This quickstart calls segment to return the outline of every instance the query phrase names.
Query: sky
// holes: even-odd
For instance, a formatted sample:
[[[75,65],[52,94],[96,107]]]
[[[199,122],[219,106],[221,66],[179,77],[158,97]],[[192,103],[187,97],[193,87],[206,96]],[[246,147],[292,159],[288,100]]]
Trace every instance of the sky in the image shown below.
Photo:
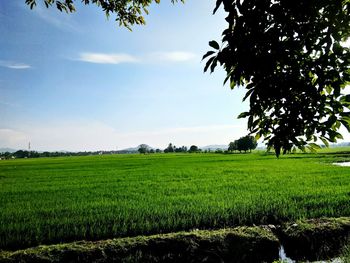
[[[212,16],[214,3],[210,1],[193,0],[173,5],[168,0],[150,7],[145,26],[134,26],[132,32],[117,25],[112,16],[108,20],[100,9],[94,6],[76,5],[77,12],[70,14],[61,13],[55,8],[47,9],[40,4],[32,11],[22,0],[0,1],[0,65],[0,146],[26,150],[30,141],[32,150],[65,150],[69,151],[92,150],[112,150],[133,147],[145,143],[153,147],[165,148],[170,142],[178,146],[225,144],[247,134],[246,121],[236,119],[239,113],[247,109],[247,105],[242,102],[244,88],[233,91],[222,84],[225,76],[223,69],[211,74],[203,73],[204,63],[200,59],[209,49],[208,42],[214,39],[219,40],[222,32],[226,25],[223,10]]]
[[[146,26],[134,26],[132,32],[117,25],[112,16],[108,20],[99,8],[76,3],[77,12],[71,14],[61,13],[55,8],[47,9],[40,4],[32,11],[22,0],[0,1],[0,90],[0,147],[8,147],[16,149],[27,149],[30,141],[32,150],[44,151],[49,150],[83,151],[112,150],[134,147],[143,143],[163,149],[171,142],[177,146],[226,144],[248,133],[246,120],[237,120],[239,113],[248,110],[248,104],[242,102],[244,91],[243,87],[232,90],[223,84],[225,72],[218,68],[213,74],[203,73],[205,63],[200,60],[209,48],[208,42],[213,39],[220,40],[222,31],[226,28],[225,14],[221,9],[213,16],[214,1],[191,0],[173,5],[168,0],[163,0],[160,5],[152,5],[146,18]]]

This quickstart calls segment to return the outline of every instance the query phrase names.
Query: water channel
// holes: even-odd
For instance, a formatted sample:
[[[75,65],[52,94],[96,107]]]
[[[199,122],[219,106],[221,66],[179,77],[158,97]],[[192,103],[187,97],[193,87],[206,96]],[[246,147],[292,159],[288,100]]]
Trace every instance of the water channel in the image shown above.
[[[279,253],[279,258],[281,262],[282,263],[344,263],[340,258],[336,258],[331,260],[325,261],[311,261],[313,262],[307,261],[297,261],[290,258],[286,255],[285,251],[283,246],[280,246]]]

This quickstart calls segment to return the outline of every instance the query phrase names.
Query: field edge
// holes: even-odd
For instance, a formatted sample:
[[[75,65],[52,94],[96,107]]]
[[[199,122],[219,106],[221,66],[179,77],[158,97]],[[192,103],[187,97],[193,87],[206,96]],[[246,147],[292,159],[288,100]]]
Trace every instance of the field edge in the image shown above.
[[[112,261],[129,262],[140,262],[182,261],[191,262],[195,261],[226,262],[272,262],[278,259],[281,244],[285,247],[287,254],[299,259],[328,259],[335,256],[339,256],[349,241],[350,233],[350,217],[341,217],[339,218],[327,218],[300,220],[280,225],[245,226],[216,230],[195,230],[187,232],[182,232],[144,236],[110,239],[99,241],[79,241],[70,243],[51,245],[46,245],[15,251],[0,251],[0,262],[108,262]]]

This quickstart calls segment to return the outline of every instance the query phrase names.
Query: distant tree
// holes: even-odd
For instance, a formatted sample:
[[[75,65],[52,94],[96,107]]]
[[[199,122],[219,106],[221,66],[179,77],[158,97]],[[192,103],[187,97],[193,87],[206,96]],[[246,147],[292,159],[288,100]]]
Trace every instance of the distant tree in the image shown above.
[[[149,152],[149,146],[145,144],[142,144],[138,146],[138,152],[142,154],[147,154],[145,153]]]
[[[247,141],[248,147],[248,148],[250,151],[256,149],[257,145],[258,145],[256,140],[254,136],[248,136],[250,135],[246,136],[245,136]]]
[[[241,151],[245,151],[245,152],[249,150],[250,151],[256,148],[257,147],[257,143],[255,137],[247,135],[247,136],[242,137],[238,140],[237,141],[237,150]]]
[[[158,153],[162,152],[161,151],[161,150],[157,148],[155,152]]]
[[[168,147],[165,149],[164,148],[164,153],[170,153],[174,152],[174,145],[173,147],[172,143],[169,143]]]
[[[14,157],[19,158],[28,158],[29,154],[29,152],[24,150],[19,150],[14,153],[13,154]]]
[[[11,157],[11,153],[9,152],[5,152],[4,155],[5,159],[10,159]]]
[[[215,151],[215,153],[223,153],[223,150],[219,148],[218,147]]]
[[[187,152],[187,147],[185,146],[179,147],[175,147],[174,145],[174,151],[179,153],[182,152]]]
[[[238,150],[238,143],[236,139],[234,142],[230,142],[229,145],[228,150],[229,152],[233,152],[237,150]]]
[[[196,145],[192,145],[189,150],[189,152],[194,153],[194,152],[198,152],[199,150],[199,149]]]
[[[152,154],[156,152],[155,151],[154,149],[150,149],[149,152],[150,153]]]

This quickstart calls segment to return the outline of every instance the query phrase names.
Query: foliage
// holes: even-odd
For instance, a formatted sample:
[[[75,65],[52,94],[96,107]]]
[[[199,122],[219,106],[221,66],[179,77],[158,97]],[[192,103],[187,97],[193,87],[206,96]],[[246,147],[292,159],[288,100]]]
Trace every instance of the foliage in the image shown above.
[[[150,148],[147,144],[142,144],[138,146],[138,152],[141,154],[145,154],[149,152],[150,152],[151,149]]]
[[[328,141],[333,142],[342,137],[338,130],[342,124],[350,131],[350,95],[342,95],[342,90],[350,80],[350,49],[340,44],[350,37],[350,0],[335,0],[329,1],[321,0],[298,1],[276,0],[235,0],[231,1],[217,0],[214,14],[222,3],[227,14],[226,20],[229,26],[223,32],[222,44],[212,41],[208,43],[214,50],[207,53],[202,59],[208,59],[204,70],[213,72],[218,64],[222,65],[226,72],[227,76],[224,82],[229,81],[231,88],[244,85],[246,89],[244,100],[249,99],[250,103],[250,111],[239,114],[239,118],[248,118],[248,127],[251,133],[256,135],[256,139],[263,137],[269,148],[274,148],[276,155],[291,151],[294,145],[303,150],[308,146],[311,150],[319,147],[315,143],[319,138],[328,146]]]
[[[144,25],[145,23],[144,14],[148,14],[148,7],[153,3],[159,4],[161,0],[81,0],[85,5],[94,4],[101,8],[108,18],[112,13],[116,16],[115,20],[119,23],[120,26],[124,26],[130,30],[132,25]],[[45,6],[48,8],[55,4],[58,10],[67,12],[68,13],[75,12],[76,10],[74,4],[78,0],[38,0],[44,2]],[[38,1],[36,0],[25,0],[26,4],[30,6],[31,9],[35,7]],[[178,0],[171,0],[172,3],[178,2]],[[184,0],[180,1],[184,3]]]
[[[187,152],[187,147],[185,146],[183,146],[181,147],[176,148],[175,146],[175,152],[179,153],[182,152]]]
[[[250,151],[256,148],[257,147],[257,143],[255,138],[252,136],[247,135],[247,136],[242,137],[238,140],[237,141],[237,150],[242,151],[246,151],[250,150]]]
[[[233,152],[237,150],[238,151],[245,151],[245,152],[249,150],[249,151],[254,150],[257,146],[257,142],[255,138],[255,137],[248,135],[243,137],[242,137],[239,139],[229,143],[228,151]]]
[[[350,158],[350,154],[299,154],[282,156],[278,161],[273,155],[258,153],[239,155],[209,153],[205,154],[104,155],[96,156],[44,158],[6,160],[0,161],[0,249],[14,247],[26,247],[40,244],[57,243],[75,240],[99,240],[108,238],[144,234],[173,232],[183,230],[227,227],[237,225],[275,223],[303,218],[316,218],[324,216],[350,216],[349,195],[350,183],[349,168],[329,165],[329,163]]]
[[[233,152],[237,150],[238,150],[237,140],[233,141],[235,142],[230,142],[229,144],[228,151]]]
[[[164,153],[174,152],[174,148],[176,148],[171,144],[173,143],[169,143],[168,147],[165,149],[164,148]]]
[[[189,151],[189,152],[194,153],[194,152],[198,152],[199,150],[198,146],[194,145],[191,145]]]

